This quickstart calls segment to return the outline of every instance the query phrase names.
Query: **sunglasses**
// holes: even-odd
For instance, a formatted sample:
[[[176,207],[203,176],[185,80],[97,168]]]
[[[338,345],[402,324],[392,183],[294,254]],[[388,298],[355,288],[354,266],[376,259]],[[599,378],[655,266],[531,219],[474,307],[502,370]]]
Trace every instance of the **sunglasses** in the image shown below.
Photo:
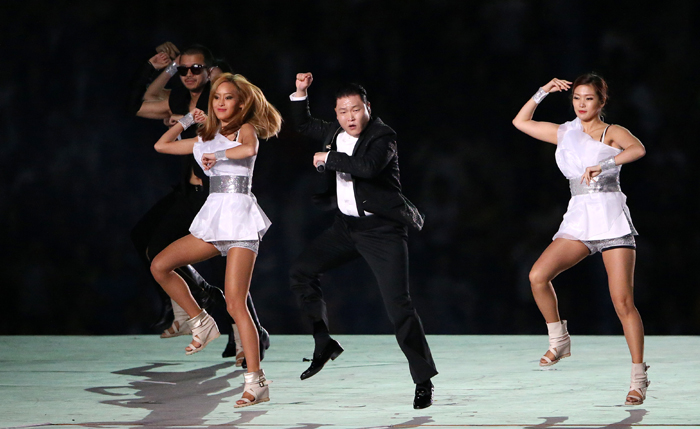
[[[193,75],[197,75],[201,74],[205,69],[206,71],[206,65],[194,64],[193,65],[189,67],[183,66],[178,66],[177,69],[179,75],[183,76],[187,76],[189,69]]]

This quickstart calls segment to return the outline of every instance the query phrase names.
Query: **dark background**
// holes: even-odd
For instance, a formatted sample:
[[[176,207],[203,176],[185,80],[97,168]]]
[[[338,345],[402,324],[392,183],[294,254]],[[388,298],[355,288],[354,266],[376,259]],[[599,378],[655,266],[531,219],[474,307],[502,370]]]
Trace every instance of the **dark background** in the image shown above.
[[[0,334],[153,334],[160,301],[128,239],[131,227],[178,180],[179,159],[155,153],[151,146],[166,128],[158,121],[136,118],[126,110],[132,76],[162,42],[204,44],[257,85],[288,119],[288,98],[297,72],[312,71],[316,79],[310,91],[313,114],[326,119],[334,118],[332,90],[343,81],[358,81],[367,88],[374,113],[397,130],[404,191],[427,215],[424,231],[410,233],[412,295],[428,334],[545,333],[545,326],[529,291],[528,270],[556,232],[569,198],[568,184],[556,167],[553,147],[518,132],[510,122],[523,103],[552,77],[570,79],[592,70],[605,76],[612,90],[605,121],[626,126],[647,146],[647,157],[623,168],[622,183],[637,230],[636,300],[648,334],[700,334],[698,199],[697,126],[700,118],[698,6],[696,1],[635,2],[579,1],[384,1],[372,0],[316,1],[184,2],[162,1],[2,2],[0,89],[0,219],[2,311]],[[251,289],[263,324],[273,334],[307,332],[288,286],[287,269],[305,244],[331,222],[331,216],[316,209],[309,199],[320,181],[310,162],[315,148],[284,125],[280,137],[261,143],[253,191],[274,224],[262,243]],[[555,280],[562,314],[575,334],[618,334],[622,331],[611,304],[600,254],[587,259]],[[391,333],[373,277],[364,263],[358,262],[328,274],[324,279],[333,333]],[[575,118],[566,95],[548,96],[536,113],[536,118],[561,123]],[[218,284],[217,275],[204,264],[202,271]]]

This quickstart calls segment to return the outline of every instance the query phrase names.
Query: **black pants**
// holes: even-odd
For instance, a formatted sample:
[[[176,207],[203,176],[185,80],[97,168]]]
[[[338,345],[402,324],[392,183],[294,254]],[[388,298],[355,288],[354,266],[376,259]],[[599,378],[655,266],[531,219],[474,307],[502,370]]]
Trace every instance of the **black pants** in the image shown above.
[[[394,326],[394,330],[397,341],[408,361],[412,378],[417,384],[428,380],[437,374],[435,366],[420,319],[412,304],[409,292],[408,268],[407,231],[405,226],[377,216],[370,216],[357,218],[339,214],[330,228],[326,230],[310,244],[306,248],[293,264],[290,271],[291,287],[298,299],[302,312],[314,323],[322,322],[328,327],[327,311],[320,285],[320,275],[361,256],[368,264],[377,280],[387,313]]]
[[[208,194],[201,186],[188,184],[175,186],[173,191],[157,202],[141,219],[132,230],[131,237],[140,258],[150,272],[150,266],[151,260],[171,243],[189,234],[189,228],[194,218],[206,201]],[[203,307],[207,298],[212,297],[217,308],[216,313],[221,314],[220,322],[230,326],[232,320],[226,311],[224,302],[217,302],[215,293],[210,292],[215,286],[208,284],[204,279],[190,264],[175,270],[186,282],[198,303]],[[247,298],[247,305],[256,326],[260,330],[260,325],[250,293]],[[216,264],[221,264],[221,271],[225,271],[225,259],[217,257],[212,262]],[[229,326],[221,326],[224,333],[229,330]],[[153,280],[159,291],[163,289]]]

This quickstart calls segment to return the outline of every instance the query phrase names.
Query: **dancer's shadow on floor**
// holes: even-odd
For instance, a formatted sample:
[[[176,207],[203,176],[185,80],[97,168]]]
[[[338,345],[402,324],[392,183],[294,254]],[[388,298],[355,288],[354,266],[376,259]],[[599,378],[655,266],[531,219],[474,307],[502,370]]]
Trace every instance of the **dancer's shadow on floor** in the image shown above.
[[[83,424],[88,426],[111,425],[118,424],[139,426],[154,425],[161,427],[203,426],[207,415],[217,408],[225,399],[241,395],[243,388],[242,376],[237,388],[232,389],[229,381],[242,375],[244,371],[238,370],[217,377],[217,372],[233,366],[232,361],[185,372],[174,372],[154,371],[160,368],[179,364],[159,363],[112,372],[114,374],[144,377],[144,379],[130,382],[128,386],[106,386],[87,388],[89,392],[115,397],[129,396],[130,398],[105,400],[100,403],[130,408],[143,409],[150,411],[143,419],[129,422],[96,422]],[[230,424],[248,423],[257,416],[267,413],[266,411],[251,411],[238,413],[232,416],[239,417]]]
[[[621,421],[605,425],[596,426],[592,425],[588,425],[578,428],[573,425],[566,425],[566,429],[608,429],[606,428],[615,429],[633,429],[633,427],[640,424],[648,411],[644,409],[636,409],[634,410],[626,410],[629,414],[629,416]],[[568,420],[568,417],[542,417],[545,421],[537,425],[525,427],[525,429],[539,429],[555,427],[562,424]]]

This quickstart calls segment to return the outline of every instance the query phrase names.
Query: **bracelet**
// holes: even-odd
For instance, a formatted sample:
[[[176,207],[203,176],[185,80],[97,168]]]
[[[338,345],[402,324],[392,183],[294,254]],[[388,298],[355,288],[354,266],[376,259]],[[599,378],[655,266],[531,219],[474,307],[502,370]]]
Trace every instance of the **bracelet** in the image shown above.
[[[549,93],[544,90],[540,87],[536,93],[532,96],[532,98],[535,102],[535,103],[539,105],[540,103]]]
[[[601,169],[602,172],[614,169],[617,166],[615,161],[615,157],[611,156],[601,161],[599,165],[600,165]]]
[[[177,73],[177,64],[174,60],[172,63],[165,68],[164,72],[168,74],[168,75],[172,77],[173,76]]]
[[[184,127],[183,131],[188,129],[189,127],[195,123],[195,121],[191,112],[185,115],[180,119],[177,121]]]
[[[216,161],[225,161],[229,159],[226,156],[226,150],[218,150],[220,151],[215,151],[214,153]]]

